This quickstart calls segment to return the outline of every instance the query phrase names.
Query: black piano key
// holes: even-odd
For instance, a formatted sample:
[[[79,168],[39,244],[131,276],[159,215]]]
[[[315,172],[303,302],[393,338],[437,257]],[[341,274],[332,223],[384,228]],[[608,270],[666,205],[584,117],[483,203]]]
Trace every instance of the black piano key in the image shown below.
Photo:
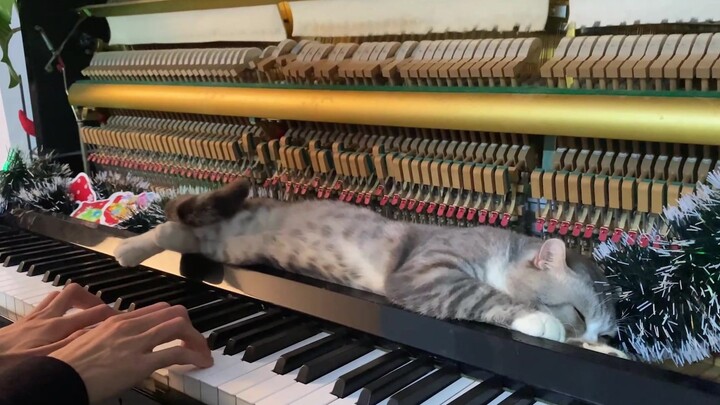
[[[76,276],[66,277],[66,275],[57,276],[57,279],[65,278],[66,279],[65,283],[56,285],[65,285],[71,283],[76,283],[82,286],[92,283],[109,279],[116,277],[120,275],[132,274],[132,272],[126,269],[116,265],[110,269],[88,273],[83,273]]]
[[[348,344],[323,355],[306,363],[300,369],[296,381],[305,384],[309,383],[326,374],[368,353],[374,349],[365,341],[360,342]]]
[[[298,368],[309,361],[333,350],[347,343],[348,342],[347,331],[344,329],[339,329],[337,332],[323,338],[300,348],[296,349],[281,356],[276,363],[273,371],[278,374],[284,375]]]
[[[207,291],[199,291],[190,290],[186,291],[171,291],[154,296],[135,300],[129,305],[128,309],[131,310],[137,309],[160,302],[166,302],[172,305],[184,305],[177,303],[177,300],[198,299],[195,297],[213,297],[214,295]]]
[[[133,293],[123,295],[117,298],[115,302],[114,308],[120,310],[128,309],[134,301],[139,300],[162,296],[167,293],[177,292],[178,293],[187,293],[189,289],[184,281],[180,281],[158,286]],[[155,302],[160,302],[159,300]]]
[[[49,270],[54,268],[72,266],[80,267],[86,264],[97,260],[99,256],[97,254],[88,252],[72,258],[59,259],[59,258],[32,264],[28,270],[27,275],[32,277],[43,274]]]
[[[42,255],[21,261],[18,266],[17,272],[27,272],[31,268],[33,264],[62,259],[71,259],[79,256],[87,252],[80,250],[69,250],[64,252]]]
[[[188,315],[190,320],[193,324],[201,322],[206,319],[210,319],[216,315],[217,313],[236,306],[245,302],[245,301],[233,297],[221,296],[215,302],[211,302],[206,305],[198,306],[192,309],[188,308]]]
[[[206,316],[192,320],[193,326],[202,333],[243,318],[259,312],[261,309],[257,304],[248,302],[237,302],[234,306],[214,311]]]
[[[250,362],[254,362],[267,356],[317,334],[319,329],[317,324],[312,322],[299,325],[290,329],[286,329],[267,337],[254,342],[248,345],[243,356],[243,361]]]
[[[406,405],[422,403],[460,378],[460,374],[457,367],[453,366],[444,366],[401,390],[390,397],[388,405]]]
[[[534,397],[534,391],[531,387],[527,386],[523,386],[514,392],[509,396],[499,403],[498,405],[532,405],[537,402]],[[582,403],[579,401],[574,401],[571,403]]]
[[[249,319],[239,321],[217,329],[212,332],[208,337],[207,341],[210,348],[212,350],[225,346],[230,338],[240,334],[259,327],[262,325],[281,318],[282,312],[277,309],[271,309],[265,313]]]
[[[332,394],[340,398],[344,398],[352,393],[357,391],[366,385],[409,361],[406,351],[401,350],[394,350],[362,366],[339,377],[332,390]]]
[[[367,385],[362,389],[358,400],[357,405],[374,405],[382,401],[391,395],[434,369],[428,358],[421,357],[406,364]]]
[[[65,245],[58,245],[56,246],[50,246],[41,248],[37,246],[36,250],[24,252],[25,253],[12,253],[7,256],[4,261],[4,267],[19,265],[22,261],[43,257],[47,257],[53,255],[58,255],[73,250],[73,247]]]
[[[86,284],[85,287],[88,291],[94,294],[103,289],[126,283],[133,281],[142,280],[152,278],[153,274],[149,272],[131,271],[126,271],[124,272],[120,272],[106,279]]]
[[[479,384],[453,400],[449,405],[488,405],[504,392],[502,380],[499,376],[495,376],[483,381]]]
[[[13,238],[19,235],[31,235],[29,234],[19,230],[13,229],[9,229],[11,230],[4,230],[0,232],[0,239],[9,238]]]
[[[177,305],[182,306],[189,310],[202,306],[219,299],[218,295],[209,291],[199,291],[197,293],[185,296],[181,296],[173,299],[167,299],[164,301],[172,306]]]
[[[189,319],[194,322],[202,319],[210,315],[211,316],[214,312],[223,310],[244,302],[238,299],[227,297],[223,297],[216,302],[200,307],[188,311]]]
[[[96,294],[100,298],[107,303],[113,303],[120,295],[142,291],[148,288],[152,288],[159,285],[167,284],[169,281],[166,277],[156,274],[151,277],[123,283],[109,287],[99,289]]]
[[[0,262],[4,263],[11,254],[20,254],[32,252],[41,252],[47,249],[58,247],[63,245],[55,242],[49,241],[43,241],[43,242],[31,244],[17,248],[8,249],[4,251],[0,251]],[[8,267],[10,265],[3,265],[4,267]]]
[[[16,239],[12,238],[7,240],[0,240],[0,251],[4,251],[12,249],[16,249],[19,247],[24,247],[32,244],[36,244],[40,242],[47,242],[47,240],[40,239],[32,236],[26,236],[20,237]]]
[[[299,322],[299,318],[296,314],[264,324],[262,324],[255,328],[243,332],[228,339],[223,354],[228,355],[234,355],[245,350],[250,343],[257,340],[270,335],[276,331],[293,325]]]
[[[103,259],[85,263],[80,266],[75,264],[51,269],[46,271],[43,277],[43,282],[53,282],[53,285],[65,285],[66,279],[80,275],[84,275],[119,267],[116,262],[105,260],[107,259]],[[55,282],[58,277],[62,277],[57,282],[57,284]]]
[[[40,237],[40,236],[29,233],[21,232],[14,232],[4,232],[0,233],[0,246],[2,246],[4,242],[28,238],[43,239],[47,240],[47,238]]]

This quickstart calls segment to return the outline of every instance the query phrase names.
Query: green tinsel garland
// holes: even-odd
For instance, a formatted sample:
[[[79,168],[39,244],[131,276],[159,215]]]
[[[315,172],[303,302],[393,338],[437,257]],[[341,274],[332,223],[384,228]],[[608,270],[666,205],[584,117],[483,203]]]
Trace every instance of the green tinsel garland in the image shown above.
[[[3,212],[8,209],[12,209],[23,204],[19,199],[19,194],[21,190],[28,190],[47,180],[55,178],[69,178],[72,174],[68,165],[58,163],[54,159],[54,155],[50,153],[29,162],[25,158],[23,154],[16,150],[11,150],[5,170],[0,171],[0,198],[2,201],[0,208]]]
[[[47,154],[29,162],[22,153],[15,151],[10,154],[6,170],[0,172],[0,214],[18,208],[59,213],[67,215],[71,214],[77,206],[68,189],[73,176],[69,166],[55,162],[53,154]],[[176,190],[163,189],[156,191],[162,198],[145,209],[134,212],[130,218],[120,223],[117,227],[138,233],[143,233],[166,221],[163,207],[167,201],[180,194],[193,193],[202,193],[206,189],[183,187]],[[113,172],[100,172],[92,177],[92,186],[96,193],[98,199],[106,199],[115,192],[126,191],[138,194],[151,188],[149,183],[141,178],[130,174],[125,175]]]

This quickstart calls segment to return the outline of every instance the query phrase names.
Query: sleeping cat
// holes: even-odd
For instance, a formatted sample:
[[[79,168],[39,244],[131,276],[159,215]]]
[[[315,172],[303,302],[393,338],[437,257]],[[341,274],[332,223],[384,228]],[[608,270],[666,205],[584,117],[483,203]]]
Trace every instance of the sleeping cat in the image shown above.
[[[616,330],[612,293],[602,288],[603,272],[588,259],[566,249],[565,243],[558,239],[541,240],[502,229],[488,227],[466,228],[440,227],[393,221],[367,209],[333,201],[308,201],[288,203],[262,198],[248,198],[250,184],[244,180],[206,194],[180,197],[168,203],[166,209],[168,221],[147,233],[124,240],[113,253],[122,266],[134,266],[164,250],[186,253],[200,253],[219,262],[238,265],[267,264],[290,271],[383,295],[392,302],[406,309],[438,318],[480,321],[506,327],[530,335],[560,341],[567,338],[596,343],[601,336],[613,336]]]

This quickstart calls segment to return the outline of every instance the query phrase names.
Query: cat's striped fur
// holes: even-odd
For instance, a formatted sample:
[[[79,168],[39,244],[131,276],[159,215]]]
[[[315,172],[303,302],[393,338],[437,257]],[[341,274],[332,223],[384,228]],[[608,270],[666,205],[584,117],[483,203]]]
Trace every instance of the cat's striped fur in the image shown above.
[[[591,261],[566,249],[562,241],[555,239],[545,241],[501,229],[487,227],[467,228],[439,227],[392,221],[366,209],[339,202],[313,201],[287,203],[261,198],[246,199],[249,185],[241,181],[214,192],[201,195],[181,197],[170,202],[166,208],[169,221],[146,234],[125,240],[115,252],[118,261],[125,266],[135,265],[164,249],[187,253],[201,253],[220,262],[239,265],[264,264],[387,296],[389,300],[407,309],[438,318],[482,321],[514,329],[532,335],[563,341],[568,337],[594,342],[602,335],[615,335],[615,311],[609,293],[600,289],[603,273]]]

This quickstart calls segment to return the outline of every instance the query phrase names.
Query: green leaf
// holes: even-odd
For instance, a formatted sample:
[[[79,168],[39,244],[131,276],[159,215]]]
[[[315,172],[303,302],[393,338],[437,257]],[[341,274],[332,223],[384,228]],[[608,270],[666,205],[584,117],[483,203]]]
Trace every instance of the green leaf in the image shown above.
[[[14,69],[10,60],[8,51],[9,47],[9,43],[14,33],[20,29],[11,29],[10,26],[12,15],[12,10],[17,0],[0,0],[0,48],[3,54],[2,58],[0,62],[5,63],[8,67],[10,78],[9,88],[13,88],[19,84],[19,77]]]
[[[0,24],[4,26],[6,25],[9,27],[11,21],[12,15],[12,10],[17,0],[0,0]]]

